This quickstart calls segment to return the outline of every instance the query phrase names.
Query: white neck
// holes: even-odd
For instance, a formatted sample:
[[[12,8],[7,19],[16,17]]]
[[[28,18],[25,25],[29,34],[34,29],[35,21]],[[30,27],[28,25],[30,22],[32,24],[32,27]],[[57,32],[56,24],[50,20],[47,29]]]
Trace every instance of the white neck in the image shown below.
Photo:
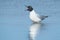
[[[29,13],[35,13],[35,11],[33,10]]]

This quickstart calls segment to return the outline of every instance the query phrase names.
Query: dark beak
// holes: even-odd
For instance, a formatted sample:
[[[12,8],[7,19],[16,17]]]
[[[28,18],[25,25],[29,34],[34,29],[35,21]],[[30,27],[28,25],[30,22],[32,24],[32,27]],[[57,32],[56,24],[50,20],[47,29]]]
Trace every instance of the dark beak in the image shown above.
[[[25,7],[28,7],[26,4]]]
[[[26,10],[25,11],[29,10],[28,9],[28,6],[26,5],[25,4]]]

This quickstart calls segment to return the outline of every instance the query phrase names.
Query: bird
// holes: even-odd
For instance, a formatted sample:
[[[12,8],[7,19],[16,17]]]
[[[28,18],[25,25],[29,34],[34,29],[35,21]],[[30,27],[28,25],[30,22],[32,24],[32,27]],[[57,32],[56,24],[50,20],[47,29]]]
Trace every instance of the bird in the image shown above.
[[[28,5],[30,6],[25,6],[28,8],[26,10],[30,12],[29,17],[32,21],[33,22],[38,23],[42,21],[43,20],[49,16],[46,16],[42,15],[42,16],[35,12],[35,11],[32,6]]]

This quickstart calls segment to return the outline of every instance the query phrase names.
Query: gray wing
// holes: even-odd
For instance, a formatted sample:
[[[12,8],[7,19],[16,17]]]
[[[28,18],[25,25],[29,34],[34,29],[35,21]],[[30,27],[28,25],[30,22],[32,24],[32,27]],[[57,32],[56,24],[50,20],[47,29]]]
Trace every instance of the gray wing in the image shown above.
[[[38,17],[42,20],[43,20],[49,16],[39,15],[37,14]]]
[[[43,16],[43,15],[39,17],[42,21],[43,20],[49,16]]]

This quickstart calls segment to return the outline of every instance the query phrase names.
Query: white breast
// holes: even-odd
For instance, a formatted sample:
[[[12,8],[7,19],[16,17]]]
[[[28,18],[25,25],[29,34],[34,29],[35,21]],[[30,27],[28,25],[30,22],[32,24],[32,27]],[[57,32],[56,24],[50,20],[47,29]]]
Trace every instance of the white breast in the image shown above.
[[[41,21],[41,20],[35,12],[34,10],[30,12],[30,16],[29,16],[32,21],[37,22]]]

